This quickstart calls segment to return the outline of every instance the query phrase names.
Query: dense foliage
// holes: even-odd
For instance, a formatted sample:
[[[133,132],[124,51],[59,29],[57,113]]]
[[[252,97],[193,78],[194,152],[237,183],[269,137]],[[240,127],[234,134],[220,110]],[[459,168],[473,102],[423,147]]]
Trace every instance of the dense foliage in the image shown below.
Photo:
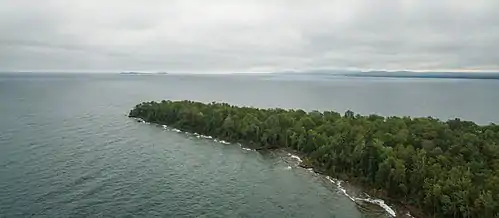
[[[130,113],[130,117],[137,117],[149,122],[168,125],[183,130],[217,137],[225,140],[245,142],[249,144],[267,147],[288,147],[304,153],[312,165],[330,175],[344,174],[357,179],[365,185],[384,191],[386,195],[422,209],[437,217],[499,217],[499,126],[494,124],[480,126],[472,122],[456,119],[445,122],[432,118],[384,117],[375,115],[363,116],[348,111],[343,115],[332,111],[320,112],[316,111],[308,112],[300,110],[266,109],[233,106],[223,103],[213,103],[207,104],[189,101],[163,101],[159,103],[148,102],[137,105]]]

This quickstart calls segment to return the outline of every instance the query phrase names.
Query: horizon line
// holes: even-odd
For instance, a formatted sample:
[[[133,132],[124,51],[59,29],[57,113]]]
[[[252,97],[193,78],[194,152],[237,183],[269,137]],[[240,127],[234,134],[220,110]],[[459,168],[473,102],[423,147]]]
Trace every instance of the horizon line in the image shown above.
[[[0,73],[93,73],[111,74],[120,73],[130,73],[153,74],[165,73],[168,74],[259,74],[282,73],[305,73],[309,72],[311,73],[319,71],[329,71],[333,73],[336,72],[340,73],[347,72],[367,73],[372,72],[376,72],[399,73],[403,72],[412,73],[499,73],[499,70],[456,70],[451,69],[447,70],[443,69],[435,70],[418,70],[402,69],[398,70],[378,69],[347,69],[325,68],[316,68],[314,69],[295,69],[268,71],[250,71],[238,70],[228,71],[224,70],[216,71],[218,70],[202,71],[192,71],[176,70],[172,71],[156,70],[0,70]]]

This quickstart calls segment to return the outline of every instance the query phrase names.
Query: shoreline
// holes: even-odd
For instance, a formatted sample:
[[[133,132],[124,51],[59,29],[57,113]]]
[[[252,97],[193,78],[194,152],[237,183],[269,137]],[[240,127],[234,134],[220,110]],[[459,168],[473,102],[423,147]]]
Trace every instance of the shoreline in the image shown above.
[[[167,125],[158,124],[158,123],[147,122],[141,118],[135,117],[131,118],[141,123],[157,125],[168,131],[190,135],[192,135],[199,139],[210,139],[217,143],[228,145],[233,144],[238,145],[242,150],[249,151],[274,151],[286,153],[288,157],[298,162],[296,166],[321,176],[336,186],[337,189],[356,204],[365,203],[378,206],[383,209],[388,216],[395,217],[414,218],[413,214],[418,214],[418,218],[424,218],[427,216],[420,215],[424,213],[414,208],[409,210],[409,206],[398,200],[389,198],[385,196],[379,196],[379,193],[375,193],[367,187],[346,175],[341,175],[348,178],[344,180],[336,177],[332,177],[314,167],[303,164],[304,159],[306,160],[306,155],[301,154],[297,151],[289,148],[281,148],[275,149],[272,147],[268,148],[256,147],[250,143],[245,147],[246,143],[236,142],[230,142],[220,139],[215,138],[217,137],[203,135],[195,132],[186,132]],[[360,191],[361,195],[365,195],[366,198],[351,195],[348,192],[349,187],[357,189]],[[341,184],[346,183],[347,188]]]
[[[371,188],[351,177],[345,174],[334,177],[329,175],[322,171],[312,166],[309,166],[302,164],[303,160],[307,158],[306,155],[300,154],[296,151],[288,148],[281,148],[280,150],[287,153],[289,157],[298,161],[297,167],[307,170],[323,177],[336,186],[342,193],[356,204],[365,203],[378,206],[383,209],[386,213],[392,217],[415,218],[416,216],[419,218],[429,217],[420,210],[409,205],[399,200],[391,198]],[[350,189],[355,189],[359,193],[353,194],[349,193]],[[338,178],[340,177],[347,177],[345,178]]]
[[[418,214],[422,211],[412,210],[408,209],[406,205],[402,202],[394,199],[391,199],[385,196],[380,196],[376,193],[372,193],[369,188],[365,186],[365,185],[355,181],[346,175],[342,175],[342,177],[348,177],[347,179],[343,179],[329,175],[314,167],[303,164],[303,160],[307,158],[306,156],[294,150],[287,148],[281,148],[280,150],[287,153],[290,158],[294,159],[298,162],[297,166],[303,169],[307,170],[323,177],[330,182],[335,185],[342,194],[347,197],[356,204],[366,203],[377,206],[383,209],[388,216],[393,217],[414,218],[414,213]],[[348,192],[352,189],[356,189],[360,194],[353,194]],[[427,216],[418,215],[418,218],[424,218]]]

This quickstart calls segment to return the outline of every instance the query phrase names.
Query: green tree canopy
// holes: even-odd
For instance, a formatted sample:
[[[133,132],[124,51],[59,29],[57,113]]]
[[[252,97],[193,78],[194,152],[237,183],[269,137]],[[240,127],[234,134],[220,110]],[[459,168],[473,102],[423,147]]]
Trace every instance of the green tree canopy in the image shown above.
[[[313,111],[308,113],[302,110],[264,109],[231,106],[225,103],[204,103],[189,101],[143,102],[131,110],[129,116],[139,118],[149,122],[168,125],[182,130],[213,136],[221,139],[249,143],[265,148],[289,148],[299,151],[308,156],[307,163],[331,176],[343,174],[357,178],[366,185],[384,191],[391,197],[404,201],[437,217],[499,217],[499,126],[493,124],[480,126],[472,122],[455,119],[444,122],[434,118],[386,117],[375,115],[362,116],[351,111],[346,111],[343,116],[333,111]]]

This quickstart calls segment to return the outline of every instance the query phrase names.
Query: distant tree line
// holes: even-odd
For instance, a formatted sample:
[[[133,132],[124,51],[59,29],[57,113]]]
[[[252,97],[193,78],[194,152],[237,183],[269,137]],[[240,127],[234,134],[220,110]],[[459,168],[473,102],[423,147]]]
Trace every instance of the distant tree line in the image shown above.
[[[217,137],[225,140],[242,142],[268,148],[291,148],[306,155],[308,164],[330,176],[347,175],[372,188],[382,191],[388,196],[416,207],[436,217],[499,217],[499,126],[494,124],[481,126],[469,121],[455,119],[444,122],[434,118],[386,117],[375,115],[364,116],[348,111],[342,115],[336,112],[328,111],[322,112],[316,111],[306,112],[302,110],[266,109],[232,106],[225,103],[213,103],[207,104],[190,101],[162,101],[141,103],[131,110],[129,116],[140,118],[149,122],[168,125],[182,130]]]

